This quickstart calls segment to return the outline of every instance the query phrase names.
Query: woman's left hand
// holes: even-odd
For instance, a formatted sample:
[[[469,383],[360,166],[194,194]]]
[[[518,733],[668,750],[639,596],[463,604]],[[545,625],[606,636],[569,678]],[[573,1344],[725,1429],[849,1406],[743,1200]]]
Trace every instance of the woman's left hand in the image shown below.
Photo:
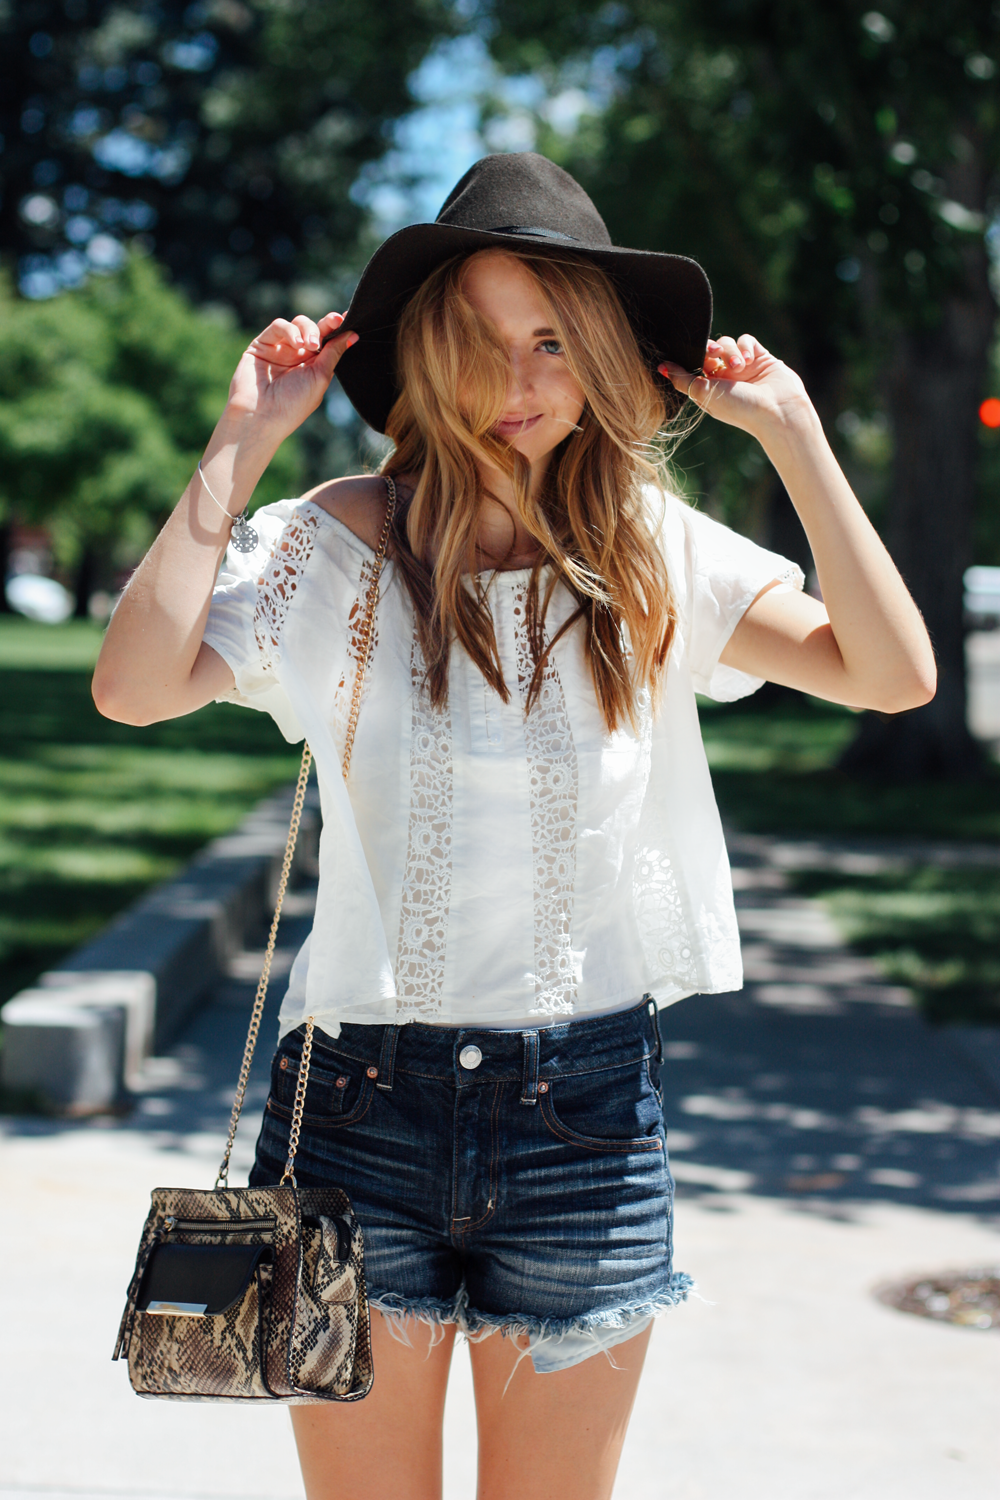
[[[800,377],[763,347],[752,335],[744,334],[737,340],[727,336],[708,342],[702,375],[693,375],[681,366],[665,361],[657,368],[674,386],[712,416],[760,437],[770,424],[785,421],[794,414],[811,411],[811,405]]]

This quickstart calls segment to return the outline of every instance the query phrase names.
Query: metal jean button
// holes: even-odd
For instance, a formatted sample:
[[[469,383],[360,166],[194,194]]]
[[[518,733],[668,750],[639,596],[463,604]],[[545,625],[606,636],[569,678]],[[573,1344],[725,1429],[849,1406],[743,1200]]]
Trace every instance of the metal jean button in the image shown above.
[[[480,1064],[483,1056],[481,1050],[476,1045],[468,1045],[462,1049],[459,1055],[459,1061],[464,1068],[471,1070],[477,1068]]]

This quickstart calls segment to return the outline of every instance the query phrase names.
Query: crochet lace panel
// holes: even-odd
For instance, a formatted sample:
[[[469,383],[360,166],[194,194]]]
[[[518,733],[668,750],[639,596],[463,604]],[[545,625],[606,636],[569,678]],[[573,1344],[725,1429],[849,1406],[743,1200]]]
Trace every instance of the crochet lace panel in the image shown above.
[[[411,655],[412,717],[410,757],[410,803],[406,860],[402,888],[399,935],[396,963],[397,1014],[400,1020],[441,1014],[452,878],[453,777],[451,718],[447,708],[434,708],[425,686],[425,661],[415,635]]]
[[[282,628],[300,579],[314,548],[320,516],[308,510],[297,514],[283,529],[257,582],[258,591],[254,614],[254,631],[264,670],[275,670]]]
[[[644,813],[640,828],[640,843],[636,853],[633,880],[633,903],[643,954],[650,979],[672,978],[680,987],[697,987],[698,979],[695,952],[669,850],[667,831]],[[641,784],[648,786],[652,745],[652,713],[649,693],[644,689],[637,702],[641,728]]]
[[[577,991],[577,966],[571,946],[576,870],[578,784],[577,758],[563,688],[551,655],[544,666],[539,693],[524,721],[529,789],[533,863],[535,998],[531,1013],[551,1015],[573,1013]],[[524,707],[535,668],[527,628],[525,588],[516,590],[513,608],[518,684]]]
[[[339,752],[343,753],[358,670],[362,663],[364,643],[363,628],[366,598],[375,572],[373,562],[365,558],[361,567],[358,591],[349,611],[347,629],[347,657],[344,669],[334,694],[332,708],[332,733]],[[362,709],[368,696],[372,679],[371,666],[378,648],[378,609],[376,608],[368,667],[363,681],[360,701]]]

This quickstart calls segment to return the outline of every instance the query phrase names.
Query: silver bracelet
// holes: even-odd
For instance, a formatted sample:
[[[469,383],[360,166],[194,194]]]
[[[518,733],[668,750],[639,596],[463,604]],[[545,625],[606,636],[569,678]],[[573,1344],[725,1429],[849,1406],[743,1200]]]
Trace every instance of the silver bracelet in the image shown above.
[[[206,492],[214,502],[233,524],[233,530],[231,536],[231,545],[240,553],[250,553],[259,546],[259,535],[247,522],[248,507],[235,518],[216,497],[209,486],[200,460],[196,468]]]

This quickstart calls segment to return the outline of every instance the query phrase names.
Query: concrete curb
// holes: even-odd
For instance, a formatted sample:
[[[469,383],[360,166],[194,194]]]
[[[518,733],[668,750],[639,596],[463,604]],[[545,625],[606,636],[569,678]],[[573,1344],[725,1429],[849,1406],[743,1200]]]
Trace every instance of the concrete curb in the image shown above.
[[[4,1044],[0,1058],[0,1078],[7,1089],[32,1092],[58,1113],[81,1114],[109,1108],[133,1082],[147,1056],[164,1048],[274,903],[286,843],[294,790],[292,786],[262,800],[233,832],[210,842],[178,877],[144,895],[97,936],[8,1002],[3,1010]],[[315,865],[318,843],[318,792],[309,789],[292,872]]]

